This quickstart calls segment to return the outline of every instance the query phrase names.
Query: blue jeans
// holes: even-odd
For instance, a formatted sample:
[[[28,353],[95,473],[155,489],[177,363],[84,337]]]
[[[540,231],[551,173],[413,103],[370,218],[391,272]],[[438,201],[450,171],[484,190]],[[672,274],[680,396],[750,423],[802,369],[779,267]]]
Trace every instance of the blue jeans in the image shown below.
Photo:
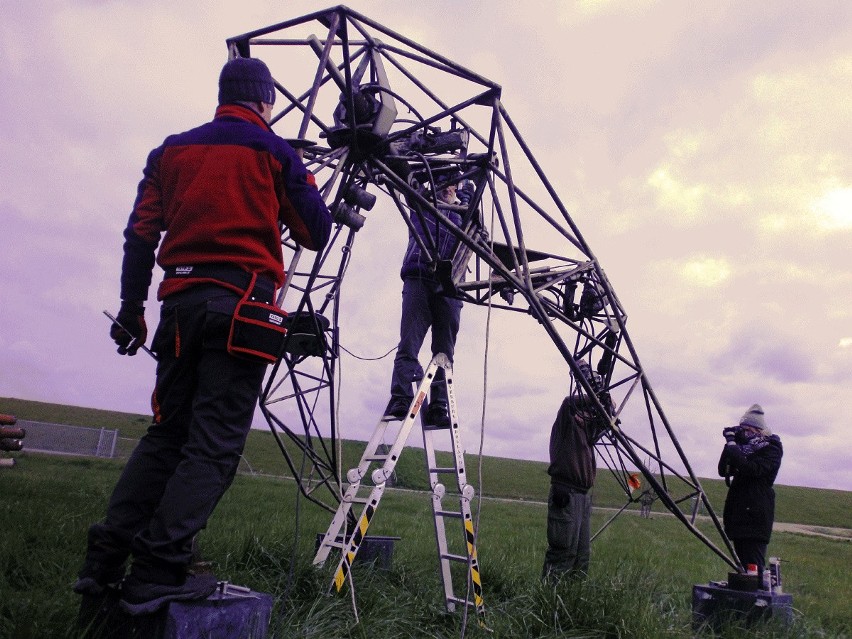
[[[431,352],[433,357],[439,353],[445,354],[449,361],[453,362],[455,343],[460,324],[462,301],[442,295],[437,283],[428,279],[404,278],[403,283],[400,340],[395,358],[391,386],[391,396],[411,398],[412,394],[412,383],[421,381],[424,373],[418,357],[427,331],[431,327]],[[439,369],[433,382],[430,401],[447,402],[443,369]]]
[[[87,565],[115,569],[120,567],[131,552],[134,556],[133,573],[145,581],[181,583],[186,566],[191,562],[191,540],[205,526],[210,515],[233,479],[247,438],[267,365],[230,356],[226,346],[236,296],[216,286],[172,295],[164,301],[152,348],[159,356],[153,402],[154,420],[130,457],[114,489],[108,505],[105,521],[91,526],[86,561]]]
[[[548,503],[547,536],[548,543],[543,570],[543,578],[558,578],[566,574],[582,576],[588,572],[590,560],[590,522],[592,501],[590,493],[585,493],[551,485]]]

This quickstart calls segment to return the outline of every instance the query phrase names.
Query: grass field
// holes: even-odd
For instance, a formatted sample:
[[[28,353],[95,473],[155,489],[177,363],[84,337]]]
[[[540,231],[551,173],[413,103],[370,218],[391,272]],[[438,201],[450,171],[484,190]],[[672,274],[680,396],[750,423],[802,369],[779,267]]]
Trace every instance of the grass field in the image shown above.
[[[428,495],[407,491],[388,491],[369,532],[400,537],[389,573],[360,567],[355,573],[355,610],[349,593],[327,597],[331,565],[317,571],[311,567],[316,533],[328,528],[329,514],[297,497],[294,482],[272,477],[239,475],[201,536],[202,552],[214,563],[218,577],[274,595],[276,602],[271,637],[459,637],[464,629],[467,637],[691,637],[691,585],[726,578],[728,567],[672,518],[655,513],[651,520],[625,515],[608,527],[594,543],[591,574],[585,582],[548,587],[539,583],[544,540],[546,478],[534,479],[542,469],[535,463],[488,459],[482,463],[487,495],[520,498],[526,502],[485,500],[479,524],[479,548],[488,633],[461,614],[444,612]],[[0,472],[0,637],[72,637],[78,598],[69,590],[82,557],[87,526],[101,517],[122,462],[24,453],[16,453],[18,466]],[[852,542],[775,532],[769,552],[784,559],[785,589],[793,594],[796,612],[793,627],[727,628],[721,637],[852,637],[851,578]],[[848,525],[852,493],[779,486],[779,512],[785,495],[785,521],[826,526]],[[139,437],[147,422],[145,417],[0,400],[0,411],[28,419],[122,429],[122,436]],[[253,433],[246,453],[254,470],[279,474],[284,466],[268,433]],[[399,466],[401,483],[418,488],[419,451],[405,451],[413,460]],[[608,515],[596,514],[594,523],[599,526]],[[361,453],[355,443],[345,458]],[[600,490],[595,503],[605,498],[608,491]]]

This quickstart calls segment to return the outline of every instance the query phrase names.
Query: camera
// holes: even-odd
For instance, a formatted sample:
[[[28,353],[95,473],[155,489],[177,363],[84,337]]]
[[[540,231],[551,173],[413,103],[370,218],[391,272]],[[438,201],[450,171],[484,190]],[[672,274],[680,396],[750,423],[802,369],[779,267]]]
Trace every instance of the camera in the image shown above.
[[[457,150],[466,149],[469,141],[469,132],[465,129],[458,129],[442,132],[438,127],[426,127],[426,129],[416,131],[406,138],[393,142],[390,147],[395,154],[403,155],[411,151],[424,154],[433,154],[450,153]]]
[[[583,291],[581,295],[579,309],[581,317],[590,318],[602,310],[605,306],[605,301],[603,293],[598,285],[589,279],[584,285]]]
[[[333,215],[333,220],[338,223],[342,224],[356,231],[360,230],[366,221],[366,217],[357,212],[354,206],[349,205],[345,202],[340,202],[335,209]]]
[[[368,211],[372,209],[376,202],[376,196],[370,193],[365,189],[354,184],[350,184],[343,193],[343,201],[339,202],[334,211],[333,216],[333,220],[338,223],[342,224],[356,231],[360,230],[363,226],[366,220],[365,216],[361,214],[356,210],[359,208]]]
[[[741,426],[736,427],[735,439],[736,443],[740,445],[746,444],[753,439],[756,435],[751,429]]]
[[[755,435],[750,429],[740,425],[724,428],[722,433],[727,442],[734,442],[739,445],[747,444]]]
[[[591,366],[586,361],[579,361],[577,364],[583,377],[588,381],[593,391],[596,395],[600,396],[603,390],[604,390],[603,381],[600,375],[592,370]]]
[[[602,376],[592,369],[588,362],[582,360],[577,362],[578,367],[583,376],[589,383],[595,396],[596,396],[608,414],[612,415],[614,409],[614,405],[610,393],[606,390]],[[578,385],[577,392],[582,391],[582,387]],[[617,425],[621,420],[616,420]]]
[[[351,184],[346,190],[343,196],[346,203],[352,206],[358,207],[367,211],[371,211],[377,200],[375,195],[370,193],[365,189],[353,184]]]

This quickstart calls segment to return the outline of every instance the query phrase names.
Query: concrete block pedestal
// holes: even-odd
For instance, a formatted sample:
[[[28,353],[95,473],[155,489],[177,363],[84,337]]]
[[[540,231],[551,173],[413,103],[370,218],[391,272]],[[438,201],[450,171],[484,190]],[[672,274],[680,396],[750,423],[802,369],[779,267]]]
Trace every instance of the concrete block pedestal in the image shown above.
[[[706,625],[717,630],[727,621],[735,620],[751,624],[775,620],[788,627],[793,621],[792,602],[792,595],[759,590],[747,591],[710,584],[712,585],[694,585],[692,600],[693,629],[698,629]]]
[[[273,601],[271,595],[228,584],[220,584],[216,591],[206,599],[171,603],[152,615],[129,616],[119,606],[120,590],[110,589],[101,597],[84,596],[78,618],[78,628],[86,639],[265,639],[271,617]]]

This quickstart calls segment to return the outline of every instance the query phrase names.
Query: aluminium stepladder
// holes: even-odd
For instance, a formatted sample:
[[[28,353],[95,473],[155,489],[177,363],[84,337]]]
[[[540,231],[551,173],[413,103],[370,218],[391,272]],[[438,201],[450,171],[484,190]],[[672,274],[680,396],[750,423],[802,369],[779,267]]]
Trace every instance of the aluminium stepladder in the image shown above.
[[[484,607],[471,502],[475,495],[475,488],[467,483],[463,450],[461,446],[451,364],[445,355],[439,354],[432,359],[415,391],[408,413],[402,422],[379,420],[357,466],[347,472],[348,486],[329,527],[319,545],[313,564],[322,566],[333,548],[341,550],[341,556],[331,584],[339,593],[343,586],[372,519],[416,419],[420,416],[426,462],[432,494],[431,501],[445,603],[448,611],[453,612],[459,604],[474,607],[482,624]],[[431,384],[439,369],[443,369],[450,421],[450,428],[436,428],[425,425],[422,414]],[[436,433],[447,433],[451,439],[452,466],[438,466],[433,439]],[[442,503],[448,492],[440,477],[445,475],[455,475],[458,492],[458,510],[446,510]],[[447,538],[446,519],[461,519],[461,535],[452,544]],[[392,424],[398,424],[398,429],[389,450],[383,444]],[[361,514],[354,525],[352,509],[357,504],[362,506]],[[454,576],[462,589],[457,591],[453,586]],[[372,484],[361,485],[368,474]],[[462,568],[453,570],[454,565]],[[466,595],[472,593],[472,600]]]

